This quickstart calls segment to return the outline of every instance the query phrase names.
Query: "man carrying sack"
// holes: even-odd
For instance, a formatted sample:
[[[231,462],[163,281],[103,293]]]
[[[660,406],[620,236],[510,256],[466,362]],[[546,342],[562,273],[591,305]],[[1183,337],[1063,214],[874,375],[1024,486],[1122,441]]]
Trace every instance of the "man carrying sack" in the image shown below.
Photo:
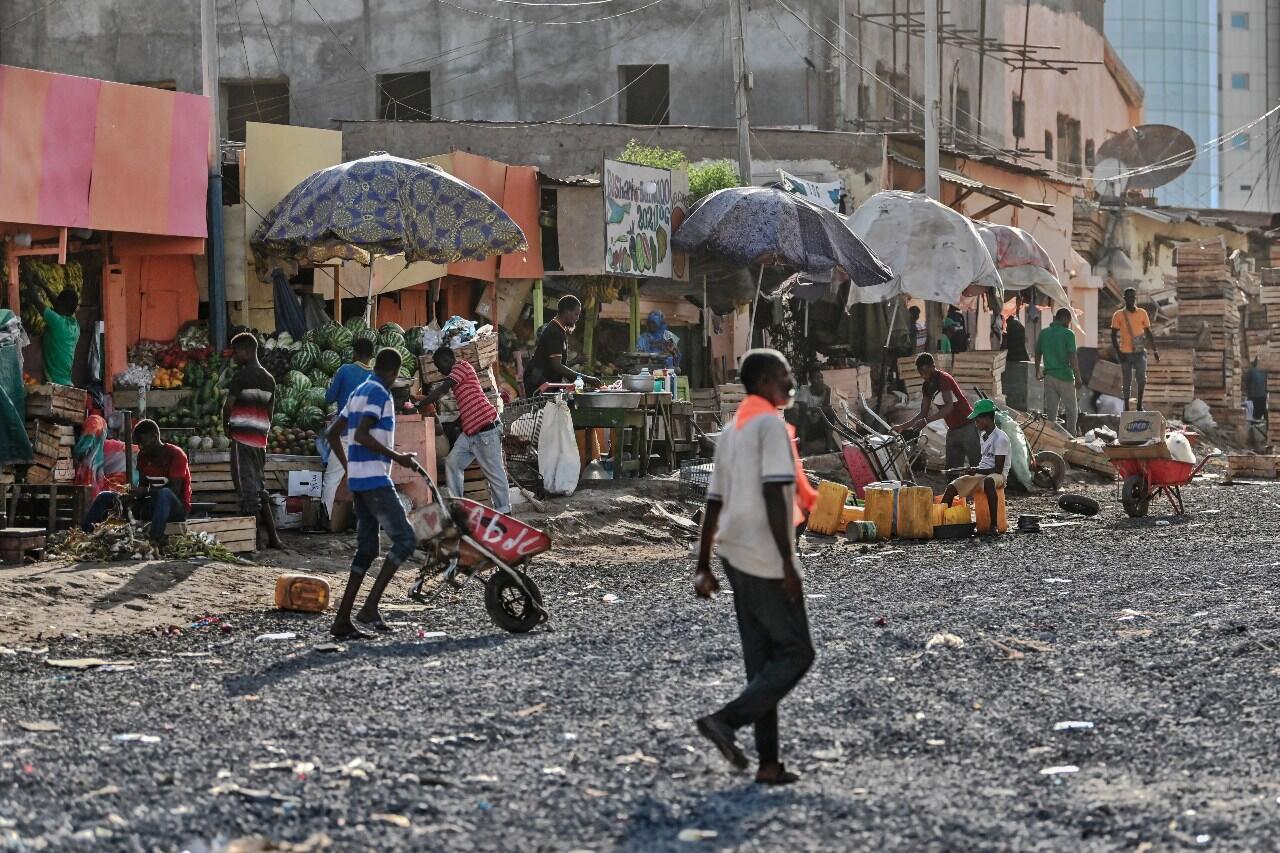
[[[1130,287],[1124,290],[1124,307],[1113,314],[1111,325],[1111,340],[1122,370],[1122,384],[1125,409],[1129,408],[1131,381],[1135,374],[1137,383],[1137,410],[1142,412],[1147,366],[1145,347],[1149,345],[1156,361],[1160,360],[1149,316],[1145,310],[1136,306],[1137,290]]]

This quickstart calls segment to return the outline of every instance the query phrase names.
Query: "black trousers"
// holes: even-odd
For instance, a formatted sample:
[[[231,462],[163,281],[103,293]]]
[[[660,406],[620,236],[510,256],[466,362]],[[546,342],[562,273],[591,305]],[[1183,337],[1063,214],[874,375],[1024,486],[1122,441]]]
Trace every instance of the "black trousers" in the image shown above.
[[[753,724],[758,757],[761,764],[778,762],[778,704],[793,689],[815,660],[804,603],[790,601],[783,590],[781,580],[761,578],[738,571],[725,561],[724,566],[734,593],[734,602],[743,650],[748,685],[740,695],[717,712],[716,716],[735,729]]]

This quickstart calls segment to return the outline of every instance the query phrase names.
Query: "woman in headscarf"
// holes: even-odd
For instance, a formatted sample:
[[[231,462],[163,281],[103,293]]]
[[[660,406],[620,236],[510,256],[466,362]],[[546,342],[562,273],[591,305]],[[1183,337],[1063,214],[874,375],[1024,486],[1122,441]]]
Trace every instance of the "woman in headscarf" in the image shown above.
[[[665,366],[669,368],[678,368],[680,364],[679,341],[678,337],[668,329],[663,312],[656,310],[649,314],[646,323],[646,329],[640,335],[637,342],[637,349],[641,352],[666,356]]]
[[[126,458],[124,444],[120,440],[106,438],[107,423],[100,415],[90,415],[84,422],[81,435],[72,451],[75,464],[74,483],[91,486],[91,500],[104,490],[127,491],[129,487],[126,483]]]

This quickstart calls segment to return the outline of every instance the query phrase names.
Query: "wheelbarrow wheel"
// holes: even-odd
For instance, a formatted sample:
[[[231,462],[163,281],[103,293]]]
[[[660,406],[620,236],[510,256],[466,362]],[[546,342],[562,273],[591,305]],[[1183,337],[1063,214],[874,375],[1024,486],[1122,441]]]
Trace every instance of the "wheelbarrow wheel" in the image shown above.
[[[1055,452],[1046,450],[1036,453],[1034,457],[1035,468],[1033,476],[1033,483],[1039,488],[1050,490],[1057,490],[1065,478],[1067,469],[1066,464],[1062,456]]]
[[[511,633],[527,633],[543,620],[542,599],[539,588],[525,573],[517,571],[519,582],[505,571],[497,570],[487,581],[485,591],[485,606],[491,618],[497,626]]]
[[[1148,513],[1150,494],[1146,486],[1144,478],[1138,475],[1130,475],[1123,480],[1121,491],[1121,497],[1123,508],[1130,517],[1145,517]]]

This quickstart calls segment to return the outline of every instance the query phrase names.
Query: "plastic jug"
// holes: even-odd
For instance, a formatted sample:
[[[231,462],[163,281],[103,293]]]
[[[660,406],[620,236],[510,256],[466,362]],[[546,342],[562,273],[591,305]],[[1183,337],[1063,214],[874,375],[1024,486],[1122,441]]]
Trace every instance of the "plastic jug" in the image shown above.
[[[930,488],[922,486],[905,486],[898,491],[897,528],[897,535],[902,538],[917,539],[931,539],[933,535],[933,524],[934,512],[933,493]]]
[[[992,523],[991,514],[985,490],[979,490],[972,495],[978,534],[992,533]],[[1001,487],[996,490],[997,500],[995,532],[1004,533],[1008,531],[1008,525],[1005,501],[1005,489]]]
[[[864,519],[875,525],[877,538],[888,539],[893,535],[898,491],[902,484],[882,482],[866,485],[864,492],[865,496]]]
[[[849,489],[841,484],[829,481],[820,481],[817,490],[817,502],[808,519],[808,528],[817,534],[826,535],[834,535],[840,527],[843,509],[849,494]]]
[[[280,609],[318,613],[327,609],[330,596],[330,587],[327,581],[318,577],[301,574],[284,574],[277,578],[275,590],[275,604]]]

